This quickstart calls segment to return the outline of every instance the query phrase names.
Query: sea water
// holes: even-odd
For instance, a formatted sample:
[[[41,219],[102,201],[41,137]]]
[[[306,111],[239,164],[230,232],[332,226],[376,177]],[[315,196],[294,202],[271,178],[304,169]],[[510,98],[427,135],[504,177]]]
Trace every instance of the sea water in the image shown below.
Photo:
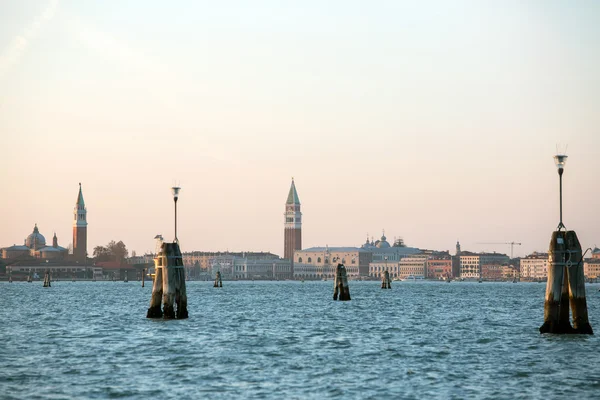
[[[42,282],[0,282],[0,399],[92,399],[96,398],[167,399],[231,398],[290,399],[354,398],[391,399],[501,399],[600,398],[600,336],[540,335],[538,329],[543,321],[545,283],[393,282],[391,290],[380,290],[380,282],[350,282],[351,302],[332,301],[333,282],[235,282],[225,281],[222,288],[212,288],[212,282],[187,282],[189,320],[151,320],[145,318],[151,294],[151,282],[143,289],[140,282],[54,282],[51,288],[42,288]],[[586,285],[590,322],[600,335],[600,284]]]

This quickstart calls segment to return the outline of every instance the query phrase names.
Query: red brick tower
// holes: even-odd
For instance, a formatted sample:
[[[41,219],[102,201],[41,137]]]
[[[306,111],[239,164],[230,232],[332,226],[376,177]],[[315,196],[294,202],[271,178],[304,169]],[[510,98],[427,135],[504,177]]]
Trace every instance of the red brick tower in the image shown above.
[[[291,260],[292,275],[293,277],[294,253],[295,250],[301,250],[302,246],[301,235],[301,218],[300,203],[293,178],[287,199],[285,209],[284,251],[284,258]]]
[[[79,191],[76,204],[74,210],[73,239],[73,257],[76,261],[85,262],[87,257],[87,220],[86,218],[87,212],[82,194],[81,183],[80,184]]]

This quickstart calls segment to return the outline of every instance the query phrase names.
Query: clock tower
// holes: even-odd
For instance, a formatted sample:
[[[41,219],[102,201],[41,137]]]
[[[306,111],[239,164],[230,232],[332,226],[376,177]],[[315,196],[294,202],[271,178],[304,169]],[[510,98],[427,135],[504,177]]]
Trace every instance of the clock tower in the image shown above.
[[[301,207],[300,203],[293,178],[285,206],[284,241],[284,258],[291,260],[292,274],[293,277],[294,251],[297,250],[301,250],[301,227],[302,223],[301,216]]]

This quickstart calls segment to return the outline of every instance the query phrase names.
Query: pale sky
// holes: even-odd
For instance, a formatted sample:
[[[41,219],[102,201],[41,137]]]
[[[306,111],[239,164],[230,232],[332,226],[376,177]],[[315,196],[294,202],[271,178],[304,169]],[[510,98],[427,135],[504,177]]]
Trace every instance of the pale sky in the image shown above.
[[[284,205],[293,175],[303,211],[303,246],[360,246],[368,235],[404,238],[408,246],[453,251],[457,238],[464,250],[510,252],[509,245],[482,245],[478,242],[521,242],[514,255],[547,250],[551,233],[558,225],[558,178],[552,157],[558,144],[568,145],[564,185],[564,224],[577,232],[583,247],[600,245],[600,183],[600,2],[594,1],[307,1],[24,1],[0,0],[0,134],[2,153],[0,211],[0,247],[22,243],[36,222],[49,243],[55,230],[65,248],[72,240],[73,208],[81,181],[88,212],[88,252],[113,240],[123,240],[130,251],[153,251],[155,234],[173,239],[173,204],[169,187],[180,182],[178,235],[183,251],[269,251],[283,256]]]

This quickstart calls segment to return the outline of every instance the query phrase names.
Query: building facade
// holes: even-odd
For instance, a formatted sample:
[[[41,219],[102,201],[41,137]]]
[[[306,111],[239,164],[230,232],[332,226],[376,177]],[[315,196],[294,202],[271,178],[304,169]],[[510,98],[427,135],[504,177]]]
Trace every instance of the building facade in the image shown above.
[[[482,279],[482,265],[486,265],[488,269],[493,265],[508,265],[509,261],[509,257],[507,255],[498,253],[476,253],[465,251],[461,251],[460,260],[460,275],[461,279]]]
[[[298,250],[294,252],[294,266],[297,264],[304,264],[302,275],[310,275],[304,279],[323,279],[334,278],[336,272],[337,264],[340,263],[345,266],[348,276],[355,279],[359,277],[367,277],[369,274],[369,264],[372,260],[372,253],[362,248],[350,247],[315,247],[302,250]],[[300,274],[296,274],[294,269],[294,276],[302,277]],[[313,268],[308,266],[315,266]]]
[[[540,280],[547,279],[547,275],[548,261],[549,256],[548,253],[541,253],[535,252],[525,257],[520,259],[519,267],[520,271],[520,278],[524,280],[530,280],[535,281]]]
[[[428,259],[427,263],[426,278],[429,279],[448,279],[453,277],[453,272],[452,268],[453,264],[453,257],[448,253],[441,253],[436,255],[431,255]]]

